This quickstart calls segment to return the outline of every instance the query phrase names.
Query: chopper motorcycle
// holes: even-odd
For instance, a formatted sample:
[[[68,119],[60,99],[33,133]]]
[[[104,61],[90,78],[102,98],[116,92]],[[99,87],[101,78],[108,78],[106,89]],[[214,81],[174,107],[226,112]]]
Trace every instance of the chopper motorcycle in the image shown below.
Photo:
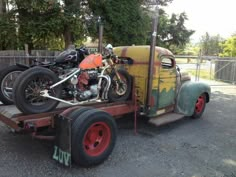
[[[111,102],[122,101],[126,100],[130,97],[132,80],[131,77],[126,70],[118,68],[116,64],[123,60],[115,56],[110,54],[104,57],[100,54],[90,54],[79,64],[77,68],[72,68],[68,70],[63,74],[57,75],[50,70],[44,67],[39,67],[39,66],[29,69],[20,75],[14,84],[13,89],[13,96],[14,102],[17,108],[24,113],[27,114],[41,113],[50,111],[56,108],[59,102],[74,106],[94,102],[103,102],[107,101]],[[61,98],[63,90],[66,94],[71,95],[65,99]]]
[[[13,85],[18,76],[23,72],[30,68],[37,66],[39,66],[47,68],[51,70],[57,74],[63,74],[65,70],[76,67],[85,57],[85,56],[90,55],[89,54],[88,50],[84,47],[79,47],[81,48],[74,49],[70,48],[62,52],[57,56],[53,62],[42,62],[37,60],[37,59],[33,60],[33,64],[30,65],[30,66],[17,63],[14,65],[8,67],[0,71],[0,100],[3,104],[8,105],[9,105],[13,104],[13,100],[12,95]]]

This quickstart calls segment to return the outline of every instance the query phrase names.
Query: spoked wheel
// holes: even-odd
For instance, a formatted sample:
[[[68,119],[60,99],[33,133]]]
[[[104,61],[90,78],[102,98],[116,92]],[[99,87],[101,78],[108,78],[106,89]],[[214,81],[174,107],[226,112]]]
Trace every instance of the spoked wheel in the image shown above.
[[[27,69],[27,68],[20,67],[16,65],[15,65],[8,67],[2,70],[0,76],[0,87],[1,85],[0,92],[0,100],[4,103],[2,104],[8,105],[13,104],[13,96],[12,98],[13,90],[13,85],[17,78],[21,73]]]
[[[199,96],[196,102],[195,106],[194,115],[193,113],[192,118],[200,118],[203,113],[205,109],[206,102],[206,98],[205,94],[203,94]]]
[[[113,102],[118,101],[124,101],[128,99],[130,95],[131,91],[132,81],[131,76],[124,70],[121,69],[117,70],[118,77],[115,72],[112,72],[110,76],[111,80],[111,84],[110,88],[108,92],[108,97],[109,101]]]
[[[42,105],[49,100],[48,98],[44,97],[41,96],[41,91],[47,89],[49,89],[49,86],[53,84],[53,81],[48,77],[44,75],[40,76],[36,76],[31,78],[33,79],[29,81],[26,85],[24,95],[25,93],[25,98],[27,102],[33,105]],[[49,90],[50,92],[49,94],[53,96],[54,95],[55,97],[55,91],[53,90]]]
[[[56,75],[51,70],[41,67],[36,67],[29,69],[20,75],[18,79],[14,84],[13,89],[13,94],[15,103],[18,109],[24,113],[28,114],[33,113],[40,113],[47,112],[52,110],[58,105],[58,101],[53,100],[42,96],[40,92],[48,88],[48,95],[56,97],[60,97],[61,92],[61,88],[60,87],[52,88],[54,89],[49,89],[49,87],[58,81],[58,79]]]
[[[102,163],[109,156],[113,149],[115,144],[117,133],[117,129],[116,124],[113,118],[107,113],[99,110],[94,109],[92,110],[88,110],[83,113],[73,122],[72,127],[72,159],[79,165],[88,167]]]

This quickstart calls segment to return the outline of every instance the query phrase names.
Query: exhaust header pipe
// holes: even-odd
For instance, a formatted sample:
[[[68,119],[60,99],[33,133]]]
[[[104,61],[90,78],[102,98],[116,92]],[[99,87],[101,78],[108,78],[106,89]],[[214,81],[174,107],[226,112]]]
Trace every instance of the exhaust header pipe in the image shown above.
[[[148,74],[148,83],[147,88],[146,105],[146,111],[144,112],[148,113],[150,109],[151,105],[152,89],[153,76],[154,66],[155,54],[156,40],[157,32],[158,16],[158,8],[157,6],[156,11],[157,15],[155,16],[154,14],[152,21],[152,31],[151,36],[150,53],[149,59]]]

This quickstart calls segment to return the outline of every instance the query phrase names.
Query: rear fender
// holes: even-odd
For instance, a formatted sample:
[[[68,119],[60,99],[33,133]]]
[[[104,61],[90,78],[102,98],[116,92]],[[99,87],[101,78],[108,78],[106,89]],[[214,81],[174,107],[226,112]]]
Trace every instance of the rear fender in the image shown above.
[[[199,96],[204,93],[206,96],[206,102],[209,102],[210,100],[210,93],[211,91],[210,86],[204,83],[199,82],[195,82],[187,81],[188,82],[184,82],[181,86],[179,92],[177,96],[176,105],[176,112],[178,112],[183,114],[186,116],[191,116],[194,112],[196,102]]]
[[[31,68],[30,67],[26,65],[18,63],[16,63],[17,66],[27,69]]]

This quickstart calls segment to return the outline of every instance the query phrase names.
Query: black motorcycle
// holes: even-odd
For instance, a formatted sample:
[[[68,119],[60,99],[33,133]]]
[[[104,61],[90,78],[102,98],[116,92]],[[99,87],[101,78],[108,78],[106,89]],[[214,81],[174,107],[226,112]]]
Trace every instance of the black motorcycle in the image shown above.
[[[63,74],[72,68],[76,68],[81,61],[85,58],[85,56],[89,55],[88,49],[84,47],[81,47],[76,49],[72,49],[70,48],[62,52],[57,56],[53,62],[42,62],[37,60],[33,60],[33,64],[29,66],[17,63],[16,65],[13,65],[6,68],[0,71],[0,100],[3,104],[8,105],[9,105],[13,104],[13,100],[12,96],[13,90],[13,86],[15,81],[20,74],[26,70],[33,67],[38,66],[44,67],[49,69],[56,73],[57,75],[61,75]]]

